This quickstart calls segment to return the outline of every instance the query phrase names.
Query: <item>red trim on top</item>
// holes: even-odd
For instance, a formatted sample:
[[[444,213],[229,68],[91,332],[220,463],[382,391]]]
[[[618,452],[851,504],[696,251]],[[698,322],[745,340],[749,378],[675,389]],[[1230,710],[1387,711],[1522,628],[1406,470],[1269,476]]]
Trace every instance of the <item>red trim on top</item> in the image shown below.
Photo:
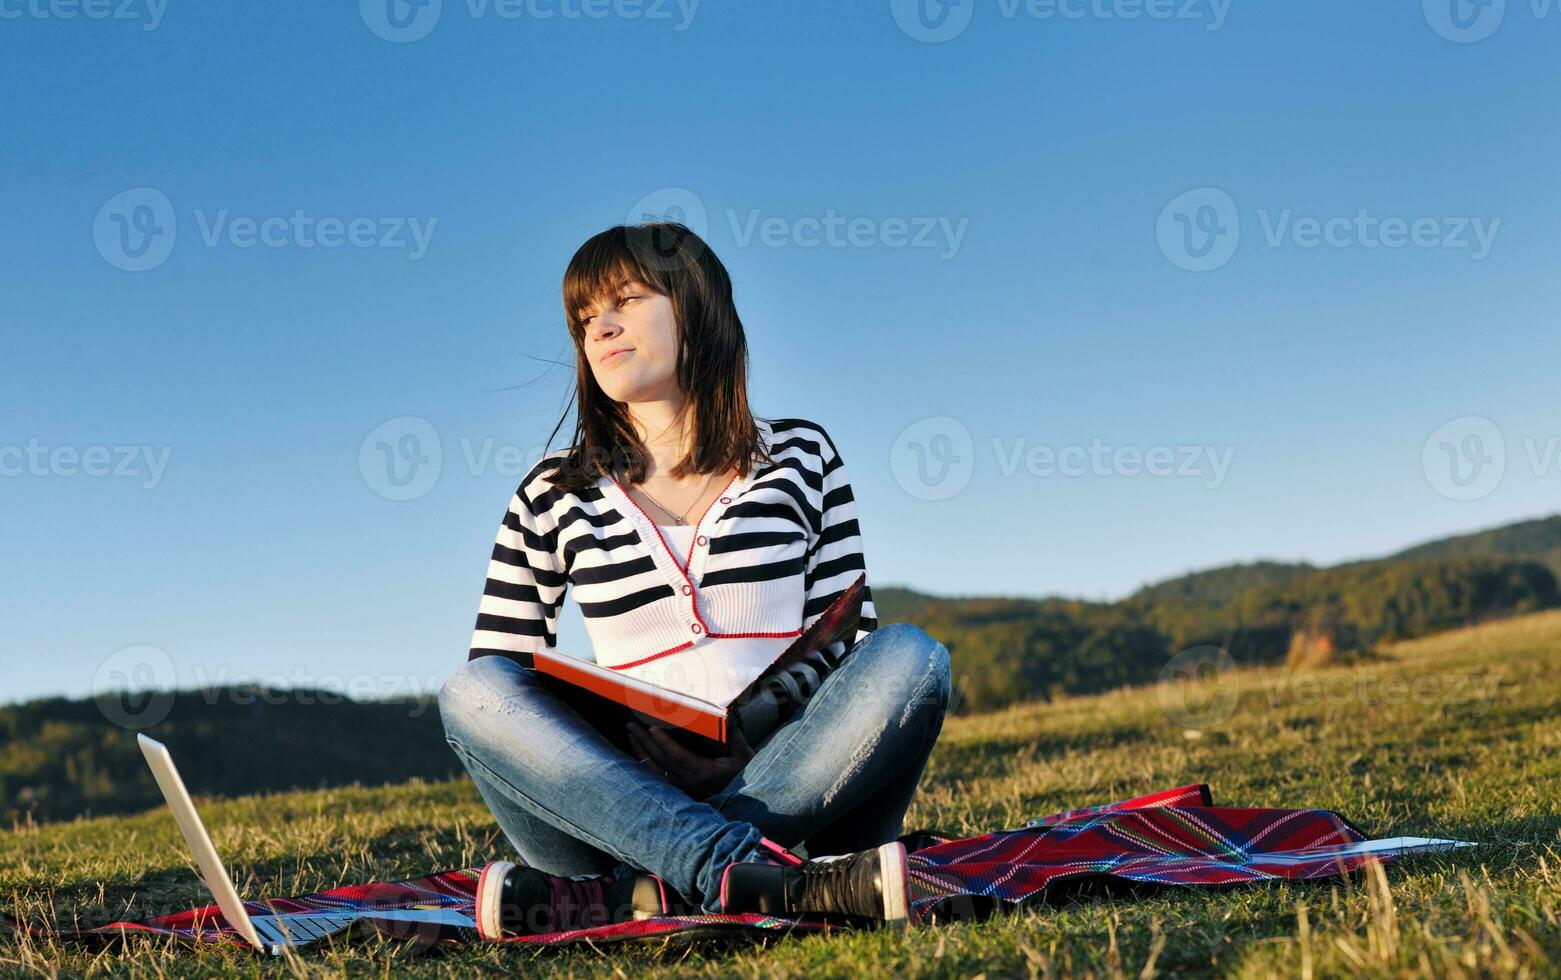
[[[697,606],[698,588],[688,576],[688,567],[691,567],[695,550],[699,547],[699,528],[716,501],[727,492],[739,476],[734,475],[705,509],[694,527],[695,535],[690,547],[688,566],[680,563],[674,550],[670,548],[655,521],[650,518],[615,477],[609,472],[608,477],[653,528],[663,549],[671,559],[690,588],[690,605],[692,614],[702,628],[703,635],[710,635],[709,627],[700,614]],[[623,667],[632,666],[674,652],[678,647]]]
[[[741,633],[707,634],[708,637],[716,639],[739,638],[788,638],[801,635],[803,629],[799,628],[793,631],[783,632],[755,632]]]
[[[628,663],[617,665],[601,665],[613,670],[622,670],[636,667],[685,650],[693,646],[695,641],[687,641],[681,645],[658,652]],[[798,636],[804,631],[800,629],[788,632],[768,632],[713,634],[706,634],[709,638],[716,639],[745,638],[789,638]]]
[[[623,670],[639,666],[676,653],[681,652],[693,646],[693,641],[687,641],[681,645],[658,652],[628,663],[616,665],[603,665],[612,670]]]
[[[662,548],[672,560],[674,565],[690,588],[690,597],[691,612],[708,634],[708,627],[699,615],[697,604],[698,589],[688,576],[686,568],[679,562],[675,553],[667,544],[658,526],[628,493],[612,474],[607,474],[623,495],[640,513],[655,531]],[[692,544],[690,553],[692,557]],[[669,650],[663,653],[673,652]]]

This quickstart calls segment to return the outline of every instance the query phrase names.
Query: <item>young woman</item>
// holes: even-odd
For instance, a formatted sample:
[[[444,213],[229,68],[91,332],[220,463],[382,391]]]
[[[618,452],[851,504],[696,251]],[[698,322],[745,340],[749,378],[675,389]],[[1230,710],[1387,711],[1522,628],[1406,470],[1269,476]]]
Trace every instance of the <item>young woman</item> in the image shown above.
[[[659,729],[605,721],[539,683],[530,654],[555,647],[557,615],[571,584],[599,663],[653,680],[742,688],[866,569],[847,469],[826,430],[810,420],[754,418],[747,399],[747,345],[726,269],[704,242],[680,223],[612,227],[583,243],[566,270],[562,294],[577,361],[577,423],[572,447],[548,454],[523,477],[498,530],[468,660],[452,674],[439,695],[446,735],[522,862],[489,864],[479,885],[478,920],[485,936],[546,931],[671,911],[681,902],[712,912],[842,915],[902,924],[907,913],[902,820],[948,708],[950,676],[946,647],[911,624],[878,625],[868,588],[858,629],[851,649],[814,659],[802,687],[816,686],[786,720],[751,746],[739,734],[724,757],[697,755]]]

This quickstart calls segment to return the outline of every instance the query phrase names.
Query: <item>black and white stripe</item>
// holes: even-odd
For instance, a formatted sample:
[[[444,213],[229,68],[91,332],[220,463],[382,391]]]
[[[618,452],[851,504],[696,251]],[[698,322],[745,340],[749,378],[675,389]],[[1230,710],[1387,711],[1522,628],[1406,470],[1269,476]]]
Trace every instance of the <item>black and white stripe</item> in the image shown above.
[[[558,450],[539,461],[523,478],[502,520],[490,561],[469,656],[504,655],[530,666],[532,651],[556,648],[557,619],[567,588],[572,586],[598,658],[609,665],[630,664],[723,638],[792,632],[807,628],[866,567],[854,498],[845,463],[824,428],[806,419],[755,420],[775,462],[733,481],[700,522],[698,531],[707,543],[694,546],[687,574],[663,543],[653,523],[609,476],[576,494],[560,491],[543,478],[561,465],[568,450]],[[856,640],[878,627],[868,587]]]

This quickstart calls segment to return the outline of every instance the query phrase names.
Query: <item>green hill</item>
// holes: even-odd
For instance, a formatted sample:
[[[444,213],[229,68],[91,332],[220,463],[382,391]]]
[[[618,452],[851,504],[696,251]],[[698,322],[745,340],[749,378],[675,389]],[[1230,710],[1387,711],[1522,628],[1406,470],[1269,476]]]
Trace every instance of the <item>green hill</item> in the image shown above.
[[[1249,589],[1261,586],[1281,586],[1289,584],[1303,575],[1316,571],[1318,567],[1307,563],[1288,563],[1269,560],[1223,566],[1184,575],[1146,586],[1132,595],[1131,599],[1146,602],[1170,601],[1221,604],[1231,601]]]
[[[169,745],[190,781],[212,792],[230,795],[351,784],[377,785],[412,778],[443,779],[462,771],[444,740],[436,704],[429,700],[357,702],[327,691],[215,688],[167,695],[166,719],[143,730]],[[135,740],[136,730],[110,723],[117,706],[55,697],[0,708],[0,827],[22,820],[54,820],[73,816],[130,812],[155,805],[162,799]]]
[[[577,977],[1236,977],[1546,977],[1561,958],[1561,715],[1561,616],[1561,609],[1387,645],[1370,662],[1297,674],[1258,664],[1219,676],[1231,713],[1188,733],[1182,718],[1167,715],[1175,689],[1150,686],[948,720],[905,825],[968,834],[1015,825],[1042,814],[1202,780],[1220,804],[1334,808],[1374,835],[1450,836],[1482,843],[1477,849],[1398,861],[1381,878],[1077,899],[1013,916],[910,931],[782,939],[767,946],[627,947],[542,952],[480,944],[420,957],[395,944],[359,943],[301,954],[298,964],[266,964],[235,948],[193,951],[142,940],[100,954],[65,944],[0,936],[0,974],[185,976],[326,975],[430,977],[499,972]],[[217,799],[210,774],[190,779],[219,848],[249,897],[297,894],[358,882],[398,879],[512,856],[470,780]],[[208,903],[177,830],[165,809],[0,832],[0,900],[9,912],[33,919],[134,917]]]
[[[1542,563],[1561,577],[1561,514],[1525,521],[1472,533],[1445,538],[1415,546],[1391,555],[1388,559],[1415,559],[1449,557],[1493,557],[1529,560]]]
[[[1142,587],[1129,598],[1153,602],[1171,600],[1221,604],[1233,600],[1248,588],[1285,585],[1304,575],[1331,567],[1335,568],[1386,561],[1474,557],[1539,562],[1561,577],[1561,514],[1424,542],[1388,555],[1352,561],[1333,566],[1317,566],[1303,562],[1260,561],[1227,565],[1191,572]]]

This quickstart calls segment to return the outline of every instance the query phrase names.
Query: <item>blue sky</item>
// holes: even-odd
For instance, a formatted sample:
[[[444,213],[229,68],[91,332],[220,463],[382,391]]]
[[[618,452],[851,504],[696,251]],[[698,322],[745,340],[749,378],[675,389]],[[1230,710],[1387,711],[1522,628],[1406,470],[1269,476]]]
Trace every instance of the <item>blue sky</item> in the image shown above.
[[[650,212],[694,221],[731,270],[752,353],[751,397],[759,415],[809,417],[829,429],[852,474],[872,581],[940,593],[1113,597],[1186,570],[1263,557],[1332,562],[1558,510],[1557,133],[1553,119],[1561,14],[1538,0],[1496,7],[1158,0],[747,3],[586,0],[197,4],[179,0],[0,0],[0,214],[0,505],[0,616],[6,624],[4,700],[88,690],[123,667],[180,684],[255,678],[385,693],[433,685],[464,658],[492,537],[521,470],[545,452],[573,373],[558,288],[569,255],[596,230]],[[405,487],[388,477],[380,444],[428,459]],[[571,608],[559,645],[584,651],[585,633]]]

